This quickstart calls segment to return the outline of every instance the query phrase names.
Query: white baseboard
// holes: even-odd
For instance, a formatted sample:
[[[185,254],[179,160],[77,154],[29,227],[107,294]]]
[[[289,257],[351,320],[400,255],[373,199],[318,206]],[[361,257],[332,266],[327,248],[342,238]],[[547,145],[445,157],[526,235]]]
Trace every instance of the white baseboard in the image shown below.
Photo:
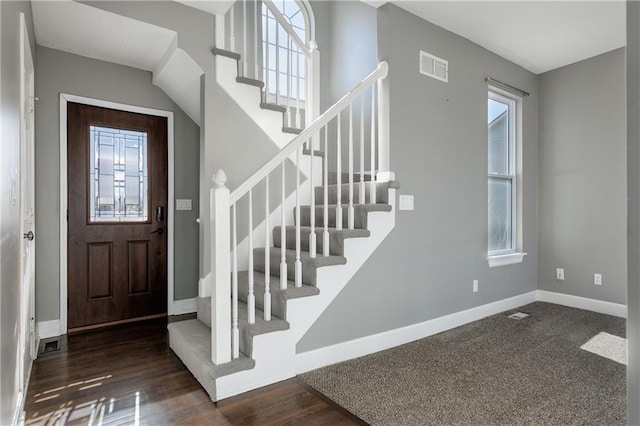
[[[65,331],[61,330],[60,325],[61,327],[60,320],[54,320],[50,321],[46,321],[38,322],[37,326],[38,332],[38,338],[41,339],[60,336],[60,335],[65,334]]]
[[[339,362],[373,353],[407,343],[439,333],[507,310],[516,308],[537,301],[537,291],[527,293],[462,311],[416,324],[380,333],[302,353],[296,354],[296,373],[301,373]]]
[[[171,315],[179,315],[191,313],[195,313],[197,311],[197,307],[196,298],[191,298],[193,299],[189,299],[177,300],[173,301],[172,306],[169,313]]]
[[[12,424],[14,426],[23,426],[25,423],[25,411],[26,397],[28,393],[28,388],[30,381],[31,374],[33,365],[33,359],[28,364],[27,368],[27,372],[25,380],[25,387],[23,391],[19,393],[17,403],[14,414]]]
[[[537,300],[539,301],[553,303],[562,305],[596,312],[615,316],[625,318],[627,317],[627,306],[622,304],[597,300],[561,293],[553,292],[542,290],[537,290]]]

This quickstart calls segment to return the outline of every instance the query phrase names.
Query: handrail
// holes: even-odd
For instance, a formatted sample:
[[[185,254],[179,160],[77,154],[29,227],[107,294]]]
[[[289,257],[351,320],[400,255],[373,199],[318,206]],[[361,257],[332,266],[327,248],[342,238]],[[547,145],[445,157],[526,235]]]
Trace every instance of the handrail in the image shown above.
[[[306,46],[305,42],[300,38],[296,32],[291,26],[285,17],[281,13],[271,0],[263,0],[263,2],[272,13],[280,25],[284,27],[284,28],[288,34],[294,41],[305,55],[308,59],[310,56],[310,48]]]
[[[278,153],[268,161],[257,171],[241,184],[230,194],[229,203],[230,206],[234,204],[252,188],[268,175],[297,149],[334,118],[356,98],[366,90],[370,86],[378,80],[386,78],[388,74],[388,64],[385,60],[379,63],[377,68],[337,102],[307,127]]]

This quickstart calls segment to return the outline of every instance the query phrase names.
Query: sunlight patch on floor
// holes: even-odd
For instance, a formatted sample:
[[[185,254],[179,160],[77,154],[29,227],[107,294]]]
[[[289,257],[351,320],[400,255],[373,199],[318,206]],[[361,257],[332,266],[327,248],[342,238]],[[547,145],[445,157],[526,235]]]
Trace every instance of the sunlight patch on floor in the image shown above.
[[[628,365],[627,339],[609,334],[604,332],[600,332],[583,345],[580,348],[600,356],[602,356],[624,365]]]

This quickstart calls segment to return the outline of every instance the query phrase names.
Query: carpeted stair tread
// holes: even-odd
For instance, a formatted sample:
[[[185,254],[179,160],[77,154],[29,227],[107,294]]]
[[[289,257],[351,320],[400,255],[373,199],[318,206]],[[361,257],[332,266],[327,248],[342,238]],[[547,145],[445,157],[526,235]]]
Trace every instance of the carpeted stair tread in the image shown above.
[[[344,256],[344,240],[348,238],[365,238],[370,236],[370,232],[366,229],[343,229],[339,230],[335,228],[329,228],[329,246],[330,254],[340,256]],[[301,226],[300,231],[301,249],[305,251],[309,251],[311,226]],[[315,232],[316,236],[316,250],[317,254],[322,254],[324,249],[324,228],[316,222]],[[287,226],[285,230],[286,234],[286,247],[290,248],[294,248],[296,243],[296,226]],[[281,242],[281,225],[273,228],[273,240],[274,246],[278,248],[282,247]]]
[[[282,132],[286,133],[295,134],[297,134],[296,135],[301,133],[303,129],[294,128],[290,127],[283,126],[282,128]]]
[[[287,280],[287,290],[280,290],[280,280],[279,276],[271,275],[270,278],[270,289],[271,293],[280,292],[284,293],[287,300],[316,295],[320,293],[316,287],[303,284],[301,287],[295,287],[295,282],[291,280]],[[254,271],[254,287],[261,286],[262,290],[264,290],[264,273],[258,271]],[[242,285],[248,285],[248,271],[238,271],[238,277],[239,287]],[[240,290],[238,294],[242,294]]]
[[[337,172],[333,171],[329,171],[327,177],[329,185],[333,185],[337,184]],[[341,183],[348,182],[349,176],[349,172],[341,172]],[[362,179],[366,182],[371,182],[371,174],[365,173]],[[353,179],[354,183],[360,181],[360,173],[353,173]]]
[[[325,153],[323,152],[325,151],[315,150],[313,152],[314,157],[324,157]],[[306,148],[303,148],[303,150],[302,154],[310,156],[312,151]]]
[[[368,226],[368,212],[390,212],[393,208],[388,204],[354,204],[354,228],[359,229],[366,229]],[[311,206],[301,206],[300,217],[300,222],[302,226],[310,226],[310,216]],[[336,228],[336,216],[337,204],[328,204],[328,224],[330,228]],[[324,206],[320,204],[315,206],[316,220],[316,227],[324,226]],[[348,205],[342,204],[342,213],[343,219],[342,221],[343,229],[348,227]],[[295,207],[294,209],[294,218],[295,216]]]
[[[314,286],[316,285],[317,273],[317,268],[335,265],[342,265],[346,264],[346,258],[342,256],[322,256],[321,254],[312,259],[309,252],[301,251],[302,275],[302,283]],[[271,247],[270,252],[271,275],[279,276],[280,272],[281,250]],[[292,281],[295,279],[295,268],[296,250],[286,249],[287,273],[287,278]],[[255,270],[265,272],[265,248],[258,248],[254,250],[254,266]]]
[[[280,331],[289,329],[289,323],[273,314],[270,321],[265,321],[264,316],[264,311],[257,308],[255,310],[255,324],[248,324],[248,308],[246,302],[238,301],[238,325],[240,337],[240,351],[250,357],[252,356],[253,336],[276,331]],[[205,327],[211,327],[211,296],[204,298],[198,298],[198,321],[202,323]],[[201,317],[205,321],[200,320]]]
[[[399,188],[399,182],[376,182],[376,203],[383,204],[388,204],[389,200],[389,196],[388,189],[395,189]],[[328,185],[328,202],[332,204],[337,204],[338,184],[334,184],[332,185]],[[340,184],[341,196],[341,204],[349,204],[349,182]],[[324,189],[321,185],[315,188],[315,200],[316,204],[322,204],[324,200]],[[360,181],[354,181],[353,186],[353,202],[358,204],[360,200],[359,195]],[[365,203],[371,203],[370,190],[371,182],[364,182],[365,188]]]
[[[241,59],[241,55],[237,53],[222,49],[214,47],[211,51],[213,55],[218,55],[227,57],[235,60],[238,61]]]
[[[236,79],[238,83],[246,84],[257,87],[261,89],[264,87],[264,82],[254,79],[246,77],[240,76],[236,77]]]
[[[311,296],[319,294],[319,290],[315,287],[306,285],[296,289],[294,281],[287,281],[287,290],[280,290],[280,278],[277,276],[270,276],[270,282],[271,304],[272,314],[279,318],[286,319],[287,300],[297,298]],[[256,308],[264,310],[265,273],[254,271],[254,292]],[[238,274],[238,299],[246,303],[248,294],[248,271],[240,271]]]
[[[208,327],[211,327],[211,297],[196,297],[197,311],[197,319]]]
[[[282,113],[286,112],[286,108],[282,106],[276,104],[264,102],[260,102],[260,108],[265,109],[266,109],[278,112],[282,112]]]
[[[246,303],[238,301],[238,323],[240,342],[239,343],[240,352],[250,357],[253,355],[253,337],[259,335],[277,331],[289,330],[289,326],[288,322],[272,315],[270,321],[264,320],[264,312],[259,309],[255,308],[255,324],[248,324],[248,308]]]
[[[216,365],[211,362],[211,329],[196,319],[189,320],[173,322],[168,324],[169,340],[170,346],[210,395],[215,395],[215,378],[254,368],[255,364],[254,360],[242,354],[237,358],[228,363]]]

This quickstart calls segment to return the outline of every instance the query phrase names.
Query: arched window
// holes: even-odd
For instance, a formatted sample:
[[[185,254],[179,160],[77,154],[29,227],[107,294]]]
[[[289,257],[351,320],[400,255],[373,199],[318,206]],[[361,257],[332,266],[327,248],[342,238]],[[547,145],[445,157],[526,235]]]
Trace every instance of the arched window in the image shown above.
[[[287,33],[284,27],[278,24],[275,16],[263,2],[262,9],[262,59],[263,77],[268,102],[280,104],[286,104],[292,101],[302,102],[300,108],[304,109],[304,102],[306,98],[306,60],[305,55]],[[287,0],[272,0],[274,4],[290,26],[307,46],[310,39],[311,21],[309,6],[299,1]]]

